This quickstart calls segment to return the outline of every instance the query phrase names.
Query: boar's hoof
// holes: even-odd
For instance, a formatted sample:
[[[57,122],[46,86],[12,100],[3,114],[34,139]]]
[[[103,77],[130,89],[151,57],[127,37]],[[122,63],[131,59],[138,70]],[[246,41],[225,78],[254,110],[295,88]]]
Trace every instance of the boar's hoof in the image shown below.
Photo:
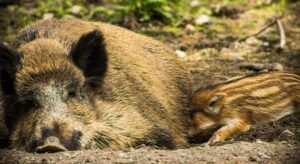
[[[35,152],[40,153],[53,153],[61,151],[66,151],[67,149],[60,143],[58,138],[53,136],[51,136],[47,138],[44,144],[45,145],[38,146],[35,150]]]

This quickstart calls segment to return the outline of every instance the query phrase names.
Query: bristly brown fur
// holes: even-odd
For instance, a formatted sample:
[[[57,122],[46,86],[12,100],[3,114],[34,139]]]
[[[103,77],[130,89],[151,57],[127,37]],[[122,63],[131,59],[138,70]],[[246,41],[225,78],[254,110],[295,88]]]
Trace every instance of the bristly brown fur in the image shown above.
[[[248,130],[253,125],[257,123],[262,123],[270,121],[275,121],[296,111],[296,109],[300,102],[300,76],[285,72],[271,72],[265,73],[255,74],[241,78],[215,85],[196,91],[193,96],[192,110],[190,113],[190,136],[192,137],[204,131],[213,127],[222,126],[219,130],[215,132],[212,138],[207,142],[210,144],[224,140],[232,136]]]
[[[9,128],[11,144],[12,148],[24,148],[29,151],[35,151],[38,146],[44,144],[46,137],[56,136],[64,147],[69,150],[78,149],[79,144],[81,149],[102,148],[121,150],[139,144],[144,144],[164,146],[171,148],[176,148],[186,144],[186,111],[189,106],[190,89],[191,84],[189,74],[176,59],[172,51],[153,39],[140,35],[116,26],[98,22],[89,22],[76,19],[53,19],[38,22],[28,26],[21,31],[13,45],[21,55],[20,63],[16,64],[12,63],[13,67],[18,68],[13,77],[13,88],[16,92],[12,95],[3,94],[5,122]]]

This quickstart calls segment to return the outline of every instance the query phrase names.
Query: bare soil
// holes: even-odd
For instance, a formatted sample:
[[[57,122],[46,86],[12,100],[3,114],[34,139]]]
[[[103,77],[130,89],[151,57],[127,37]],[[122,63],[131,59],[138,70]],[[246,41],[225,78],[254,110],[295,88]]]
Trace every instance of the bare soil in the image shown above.
[[[187,29],[186,24],[193,24],[193,19],[189,18],[186,23],[182,25],[181,29],[175,32],[165,32],[159,27],[146,27],[146,34],[162,41],[175,50],[181,50],[188,54],[184,57],[178,57],[178,59],[185,63],[194,76],[195,88],[201,87],[227,80],[237,76],[242,76],[254,72],[254,71],[246,69],[241,69],[240,66],[247,63],[263,64],[266,70],[280,69],[291,71],[300,74],[300,5],[291,5],[289,9],[281,20],[284,26],[286,34],[286,45],[283,50],[279,48],[279,42],[280,36],[276,26],[271,27],[258,36],[244,41],[238,41],[243,37],[254,33],[258,31],[271,20],[279,14],[275,11],[264,10],[264,3],[260,6],[255,3],[239,8],[239,13],[234,18],[226,17],[219,17],[213,20],[212,24],[203,25],[203,27],[194,29]],[[300,114],[295,114],[277,121],[262,125],[256,125],[249,131],[244,134],[235,137],[225,142],[209,147],[203,147],[199,144],[192,144],[187,148],[175,150],[167,150],[148,147],[133,148],[127,151],[87,150],[49,154],[37,154],[14,150],[4,149],[0,149],[0,163],[300,163]]]

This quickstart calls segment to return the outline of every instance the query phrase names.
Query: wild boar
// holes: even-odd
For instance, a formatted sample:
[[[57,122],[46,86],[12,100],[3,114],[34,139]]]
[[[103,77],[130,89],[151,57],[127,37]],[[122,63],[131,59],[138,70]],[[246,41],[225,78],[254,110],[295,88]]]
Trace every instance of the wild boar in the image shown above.
[[[213,135],[206,144],[212,144],[224,140],[240,133],[248,131],[252,125],[271,121],[275,121],[296,111],[300,103],[300,76],[285,72],[270,72],[268,73],[261,73],[255,74],[223,83],[213,85],[195,92],[192,97],[192,110],[190,114],[190,125],[189,136],[193,138],[209,129],[221,127]]]
[[[1,46],[0,51],[1,79],[1,86],[3,90],[3,104],[5,123],[7,125],[11,147],[26,150],[32,152],[53,152],[67,150],[90,149],[103,149],[122,150],[142,144],[159,146],[169,148],[177,148],[183,146],[187,143],[186,122],[187,118],[186,111],[189,107],[190,87],[191,83],[189,73],[181,63],[177,61],[173,52],[162,44],[155,40],[116,26],[99,22],[90,22],[77,19],[51,19],[37,22],[23,29],[17,37],[13,44],[13,48]]]

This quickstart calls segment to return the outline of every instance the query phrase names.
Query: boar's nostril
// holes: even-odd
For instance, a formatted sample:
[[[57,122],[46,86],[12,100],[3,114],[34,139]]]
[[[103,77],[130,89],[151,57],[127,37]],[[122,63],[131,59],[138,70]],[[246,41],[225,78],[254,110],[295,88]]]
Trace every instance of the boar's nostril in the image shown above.
[[[35,152],[39,153],[43,153],[47,152],[49,153],[53,153],[61,151],[65,151],[67,150],[60,142],[58,138],[54,136],[49,136],[51,137],[48,137],[45,141],[43,145],[39,146],[35,149]]]

